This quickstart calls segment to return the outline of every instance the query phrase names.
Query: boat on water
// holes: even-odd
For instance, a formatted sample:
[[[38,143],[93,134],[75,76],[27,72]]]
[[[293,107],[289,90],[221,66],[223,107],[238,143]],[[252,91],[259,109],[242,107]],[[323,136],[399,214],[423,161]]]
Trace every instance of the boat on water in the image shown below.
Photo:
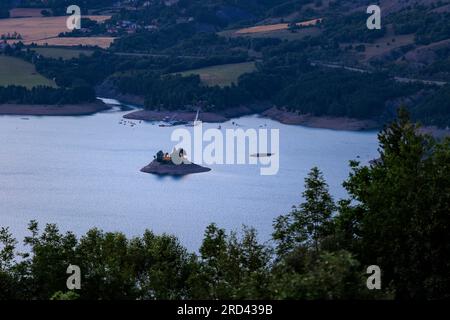
[[[174,120],[170,120],[160,124],[159,123],[159,127],[171,127],[176,126],[188,124],[187,123],[186,121]]]
[[[167,123],[163,123],[159,124],[159,127],[173,127],[174,125],[174,124],[170,122],[165,122]]]
[[[250,155],[252,157],[270,157],[274,155],[276,153],[258,153]]]
[[[198,108],[196,115],[196,117],[194,121],[187,124],[185,125],[188,127],[194,127],[200,125],[201,121],[199,119],[198,121],[199,115],[199,111],[200,111]]]

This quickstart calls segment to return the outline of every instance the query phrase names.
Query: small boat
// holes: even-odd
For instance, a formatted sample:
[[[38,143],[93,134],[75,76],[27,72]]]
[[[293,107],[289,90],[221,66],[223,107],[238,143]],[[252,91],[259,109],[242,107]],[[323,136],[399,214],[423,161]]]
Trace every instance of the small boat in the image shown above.
[[[177,121],[173,121],[172,124],[171,122],[172,126],[185,125],[188,123],[186,121],[176,120]]]
[[[199,116],[199,110],[198,108],[195,120],[191,123],[186,124],[187,127],[194,127],[200,124],[202,122],[198,120]]]
[[[255,153],[257,154],[252,154],[251,157],[270,157],[274,155],[276,153]]]
[[[159,127],[172,127],[173,125],[173,115],[170,119],[167,115],[166,117],[164,117],[162,121],[164,122],[160,124],[159,123]]]
[[[184,121],[172,120],[174,121],[170,121],[165,123],[160,124],[159,127],[170,127],[182,125],[186,125],[188,124]]]

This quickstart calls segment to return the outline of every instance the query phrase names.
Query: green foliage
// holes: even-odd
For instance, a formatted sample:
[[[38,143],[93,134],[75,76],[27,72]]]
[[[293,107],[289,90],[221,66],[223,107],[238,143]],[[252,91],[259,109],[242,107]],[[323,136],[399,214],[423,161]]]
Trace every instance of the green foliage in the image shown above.
[[[201,255],[199,269],[191,279],[193,297],[199,299],[261,299],[269,297],[268,287],[269,279],[269,264],[271,255],[269,249],[258,243],[256,231],[253,229],[244,228],[242,238],[239,239],[236,233],[232,233],[228,236],[223,229],[219,229],[216,225],[212,224],[207,227],[204,240],[200,250]]]
[[[13,237],[8,228],[1,227],[0,230],[0,242],[1,246],[0,255],[0,271],[6,271],[10,269],[14,258],[14,252],[16,245],[17,241]]]
[[[9,10],[11,9],[12,5],[12,0],[3,0],[0,4],[0,19],[5,19],[10,17]]]
[[[139,277],[138,287],[141,289],[139,295],[145,299],[181,299],[189,297],[190,293],[190,288],[186,286],[189,278],[196,266],[195,256],[188,253],[186,249],[180,245],[179,241],[175,237],[166,235],[156,236],[152,232],[146,231],[141,239],[134,239],[132,242],[132,251],[136,258],[138,267],[137,271],[143,275]]]
[[[426,45],[446,39],[450,38],[450,24],[449,22],[450,14],[446,12],[441,13],[439,12],[428,12],[424,14],[425,9],[422,6],[414,9],[396,14],[389,19],[394,23],[396,34],[415,34],[415,40],[416,44]]]
[[[149,109],[162,109],[177,110],[196,105],[204,106],[206,110],[219,110],[242,103],[251,102],[251,98],[246,91],[234,85],[223,88],[217,86],[213,87],[207,87],[202,84],[199,75],[181,76],[180,74],[159,76],[153,73],[148,74],[125,76],[120,76],[115,79],[118,87],[124,92],[136,94],[141,94],[145,92],[145,106]]]
[[[415,119],[419,119],[425,124],[430,125],[434,125],[440,127],[446,127],[450,126],[450,85],[446,85],[428,97],[422,102],[416,106],[411,110],[412,115]]]
[[[49,299],[52,300],[78,300],[80,296],[75,292],[74,291],[70,291],[66,292],[58,291]]]
[[[76,260],[74,248],[76,244],[76,237],[71,233],[61,234],[55,224],[48,224],[40,234],[37,221],[31,221],[28,229],[32,235],[25,238],[24,243],[31,247],[31,255],[27,255],[27,259],[21,262],[20,267],[25,274],[32,274],[32,277],[23,277],[21,285],[24,287],[24,295],[30,294],[38,299],[48,299],[56,291],[64,290],[67,278],[66,271],[67,267]]]
[[[146,109],[176,109],[191,108],[196,105],[202,106],[205,110],[218,111],[241,105],[268,101],[280,107],[285,107],[292,111],[319,116],[327,115],[334,116],[344,116],[364,119],[378,117],[388,112],[388,102],[414,94],[423,86],[419,84],[401,84],[394,81],[386,74],[380,73],[373,74],[313,67],[304,55],[290,51],[306,49],[307,44],[300,42],[269,49],[265,53],[266,58],[262,63],[258,64],[255,72],[245,74],[240,77],[237,85],[222,87],[205,87],[197,76],[184,77],[164,74],[157,71],[150,72],[146,71],[115,75],[113,79],[121,92],[146,96]]]
[[[13,270],[15,254],[15,250],[17,242],[13,237],[8,228],[3,228],[3,226],[0,230],[0,300],[6,299],[10,297],[16,297],[16,283],[14,277]]]
[[[235,232],[228,235],[222,230],[211,224],[206,230],[204,242],[201,249],[201,257],[190,254],[179,243],[175,237],[166,235],[157,236],[147,230],[142,237],[127,239],[122,233],[105,233],[97,229],[90,230],[79,240],[71,233],[62,234],[55,225],[48,224],[41,233],[36,222],[32,221],[29,226],[31,236],[25,238],[25,242],[31,249],[29,254],[22,254],[23,258],[20,262],[15,260],[15,241],[6,229],[0,230],[1,239],[0,299],[47,299],[62,300],[85,299],[185,299],[189,298],[204,299],[226,298],[231,299],[270,298],[269,290],[271,251],[267,246],[258,243],[256,231],[245,227],[240,238]],[[71,264],[79,266],[81,270],[81,289],[67,292],[66,285],[66,269]]]
[[[398,298],[424,298],[433,299],[449,297],[450,280],[450,240],[448,230],[448,225],[450,214],[450,141],[437,142],[430,137],[418,134],[417,126],[410,122],[405,111],[400,111],[399,119],[381,132],[379,136],[380,144],[380,159],[368,167],[361,167],[353,163],[353,171],[345,185],[355,204],[347,207],[347,216],[353,212],[353,217],[359,224],[359,234],[354,234],[353,241],[357,243],[358,255],[362,262],[369,264],[377,264],[382,268],[384,283],[392,285]]]
[[[417,84],[403,84],[396,82],[386,73],[361,73],[338,69],[311,67],[305,55],[290,53],[291,50],[307,51],[310,49],[307,43],[300,42],[296,43],[292,42],[285,46],[281,45],[276,49],[267,50],[267,58],[260,67],[259,72],[243,76],[239,84],[257,99],[264,99],[272,101],[275,105],[305,114],[310,114],[318,116],[328,115],[335,116],[344,116],[356,118],[377,118],[389,113],[388,108],[389,102],[412,95],[424,86]]]
[[[306,299],[310,300],[319,299],[345,299],[366,298],[370,297],[367,288],[365,288],[365,281],[360,264],[350,252],[344,251],[331,252],[321,251],[319,256],[312,255],[306,251],[297,248],[286,261],[285,265],[281,264],[275,269],[273,285],[274,297],[277,299]]]
[[[352,14],[336,15],[324,20],[324,37],[330,42],[342,43],[361,42],[367,43],[383,37],[386,33],[386,29],[383,24],[381,30],[368,30],[366,23],[368,16],[364,13],[354,13]]]
[[[333,220],[332,215],[336,209],[334,202],[328,191],[328,187],[322,174],[318,168],[314,167],[305,179],[305,190],[302,195],[305,201],[298,206],[294,206],[291,213],[279,217],[275,220],[273,238],[277,245],[276,250],[278,258],[278,262],[274,267],[272,276],[273,278],[271,290],[277,299],[344,299],[369,297],[365,289],[361,266],[352,253],[341,249],[334,251],[327,251],[326,246],[330,238],[334,238],[333,233]]]
[[[330,233],[331,216],[335,209],[334,202],[328,191],[328,187],[322,174],[317,167],[314,167],[305,179],[305,190],[302,195],[305,201],[298,206],[294,206],[292,212],[287,215],[281,216],[277,218],[274,224],[274,229],[273,238],[277,243],[277,252],[279,256],[283,256],[291,252],[298,247],[312,248],[318,254],[320,242]]]
[[[73,104],[85,102],[93,102],[96,98],[94,89],[88,86],[80,86],[73,88],[56,88],[40,86],[31,89],[21,86],[8,86],[6,87],[0,87],[0,103],[36,104],[46,104],[50,105],[65,104]]]

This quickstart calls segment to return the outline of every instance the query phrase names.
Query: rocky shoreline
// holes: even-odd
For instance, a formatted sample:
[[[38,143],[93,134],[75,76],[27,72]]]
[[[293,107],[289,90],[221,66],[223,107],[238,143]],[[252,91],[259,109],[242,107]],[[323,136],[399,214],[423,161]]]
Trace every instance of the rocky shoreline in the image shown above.
[[[193,121],[196,116],[196,112],[176,111],[162,111],[142,110],[134,111],[125,115],[124,118],[132,120],[155,121],[162,121],[166,119],[170,119],[174,121],[180,121],[184,122]],[[224,122],[230,119],[222,115],[215,113],[203,112],[199,114],[199,120],[212,123],[219,122]]]
[[[225,122],[231,119],[254,114],[260,115],[287,125],[299,125],[312,128],[328,129],[344,131],[359,131],[378,130],[382,128],[382,124],[374,120],[357,119],[345,117],[315,116],[304,114],[300,114],[271,106],[263,103],[256,105],[242,106],[228,109],[221,112],[201,112],[198,119],[207,123],[220,123]],[[45,116],[79,116],[92,115],[96,113],[111,109],[110,105],[104,103],[99,100],[95,103],[63,105],[40,105],[0,104],[0,115]],[[160,111],[139,109],[124,115],[124,118],[132,120],[155,121],[163,121],[169,119],[176,121],[189,122],[194,120],[196,115],[195,111],[176,110],[174,111]],[[439,138],[450,136],[450,129],[443,129],[432,126],[423,126],[421,131]],[[128,96],[118,100],[123,103],[132,105],[143,106],[143,101],[138,97],[132,96]],[[112,97],[111,99],[116,99],[119,97]]]
[[[141,169],[141,172],[159,175],[163,175],[180,176],[191,174],[208,172],[212,170],[209,168],[203,167],[199,165],[191,163],[189,164],[182,164],[178,165],[172,164],[167,164],[161,163],[155,160],[153,160],[150,164]]]
[[[196,116],[196,111],[191,111],[179,110],[171,111],[163,110],[165,111],[147,110],[138,110],[125,115],[124,118],[133,120],[154,121],[162,121],[166,119],[170,119],[173,121],[193,121]],[[227,121],[231,119],[254,114],[259,114],[268,108],[267,105],[262,104],[260,105],[251,105],[232,108],[219,112],[200,112],[198,120],[209,123],[219,123]]]
[[[300,125],[308,127],[338,130],[354,131],[371,130],[379,129],[382,126],[374,120],[365,120],[342,117],[328,117],[324,116],[320,117],[308,115],[300,115],[296,113],[283,110],[274,107],[270,108],[258,108],[245,106],[231,109],[220,113],[204,112],[200,113],[199,120],[209,123],[219,123],[227,121],[231,119],[253,114],[257,114],[282,123],[290,125]],[[177,111],[166,111],[144,110],[138,110],[125,115],[124,118],[133,120],[154,121],[162,121],[166,119],[170,119],[174,121],[193,121],[197,112]]]
[[[280,109],[273,107],[263,112],[262,115],[285,124],[292,125],[300,125],[308,127],[338,130],[354,131],[373,130],[379,129],[382,126],[377,122],[373,120],[367,120],[344,117],[315,116],[304,114],[304,115]]]

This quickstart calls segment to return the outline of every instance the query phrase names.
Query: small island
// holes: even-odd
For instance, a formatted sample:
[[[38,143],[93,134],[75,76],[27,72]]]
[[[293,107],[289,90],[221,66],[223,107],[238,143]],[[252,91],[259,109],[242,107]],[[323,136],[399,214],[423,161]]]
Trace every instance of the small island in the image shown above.
[[[174,149],[171,155],[160,150],[156,155],[154,160],[148,165],[141,169],[141,172],[154,174],[159,175],[165,175],[180,176],[197,173],[209,172],[211,169],[189,162],[186,158],[186,152],[182,149]]]

